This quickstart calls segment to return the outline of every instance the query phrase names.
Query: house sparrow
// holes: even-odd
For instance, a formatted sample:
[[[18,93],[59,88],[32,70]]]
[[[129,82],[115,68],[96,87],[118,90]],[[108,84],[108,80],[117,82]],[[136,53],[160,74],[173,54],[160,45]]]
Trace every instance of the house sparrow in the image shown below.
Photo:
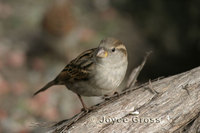
[[[69,63],[60,73],[56,78],[48,83],[42,88],[33,94],[36,95],[54,85],[64,85],[70,90],[76,93],[78,96],[81,102],[84,109],[87,110],[87,108],[84,103],[80,95],[85,96],[95,96],[112,95],[120,84],[124,78],[127,68],[128,63],[127,56],[127,52],[126,48],[122,42],[121,41],[114,38],[107,38],[103,40],[102,40],[97,48],[92,48],[94,49],[87,50],[81,54],[76,58]]]

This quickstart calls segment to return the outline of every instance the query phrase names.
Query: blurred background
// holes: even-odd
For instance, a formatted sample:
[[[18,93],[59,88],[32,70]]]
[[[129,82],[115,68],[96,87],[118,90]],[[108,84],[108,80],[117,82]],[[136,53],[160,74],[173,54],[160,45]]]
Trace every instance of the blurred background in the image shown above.
[[[126,45],[129,55],[129,66],[127,76],[132,69],[140,64],[146,52],[152,50],[153,53],[147,62],[139,77],[138,82],[141,83],[163,76],[168,76],[180,73],[191,69],[200,65],[200,1],[196,0],[182,0],[164,1],[156,0],[152,1],[144,0],[95,0],[91,1],[87,0],[23,0],[0,0],[0,132],[5,133],[20,133],[43,132],[40,126],[44,123],[46,124],[69,118],[78,113],[82,107],[76,95],[62,86],[56,86],[37,96],[32,98],[33,93],[55,77],[64,67],[68,62],[84,50],[98,46],[101,39],[110,36],[118,38]],[[83,98],[88,106],[95,104],[98,100],[91,100],[91,98]]]

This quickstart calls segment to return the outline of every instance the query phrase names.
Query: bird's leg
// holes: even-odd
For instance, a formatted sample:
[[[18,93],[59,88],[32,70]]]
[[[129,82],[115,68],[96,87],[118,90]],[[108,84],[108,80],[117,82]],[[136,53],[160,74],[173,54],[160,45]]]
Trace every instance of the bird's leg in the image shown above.
[[[105,100],[109,100],[110,98],[110,96],[108,95],[104,95],[103,98]]]
[[[78,97],[81,102],[82,106],[83,106],[83,110],[87,112],[89,111],[89,110],[84,103],[80,95],[78,93],[77,95]]]
[[[104,95],[103,99],[105,100],[109,100],[111,98],[115,97],[119,97],[120,95],[120,93],[116,91],[111,95]]]

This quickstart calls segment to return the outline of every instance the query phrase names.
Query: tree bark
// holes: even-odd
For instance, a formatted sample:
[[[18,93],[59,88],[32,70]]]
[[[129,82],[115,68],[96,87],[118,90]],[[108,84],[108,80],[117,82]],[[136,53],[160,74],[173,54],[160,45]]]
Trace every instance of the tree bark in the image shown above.
[[[155,80],[155,81],[146,83],[139,87],[133,87],[129,88],[124,92],[118,96],[113,97],[106,101],[100,104],[95,106],[93,110],[88,113],[81,112],[81,113],[69,120],[63,121],[55,125],[49,132],[65,132],[69,131],[71,133],[85,132],[94,133],[100,132],[103,133],[112,132],[119,133],[123,132],[130,133],[134,132],[135,133],[166,132],[186,132],[191,133],[196,132],[200,132],[200,67],[199,67],[192,70],[173,76],[162,79]]]

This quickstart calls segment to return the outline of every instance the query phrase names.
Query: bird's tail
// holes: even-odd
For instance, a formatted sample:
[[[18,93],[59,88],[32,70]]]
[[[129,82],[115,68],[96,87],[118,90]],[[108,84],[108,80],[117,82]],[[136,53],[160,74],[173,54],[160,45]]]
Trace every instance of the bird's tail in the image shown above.
[[[48,83],[42,88],[33,94],[33,96],[34,96],[41,92],[46,90],[52,86],[56,84],[54,79],[53,81],[51,81]]]

